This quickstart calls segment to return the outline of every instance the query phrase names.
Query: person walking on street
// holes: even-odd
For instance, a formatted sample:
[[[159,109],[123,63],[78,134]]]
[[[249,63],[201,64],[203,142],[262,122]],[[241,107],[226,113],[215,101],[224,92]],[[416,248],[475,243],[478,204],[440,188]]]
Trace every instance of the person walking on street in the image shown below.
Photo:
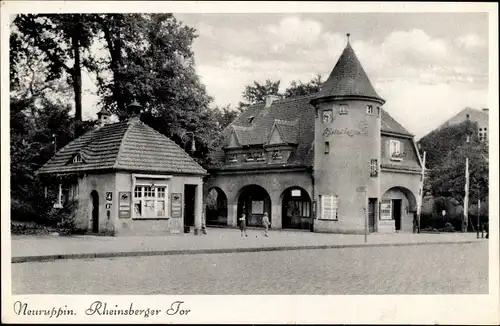
[[[265,212],[262,219],[262,224],[264,225],[265,229],[265,234],[264,234],[267,238],[268,236],[268,231],[270,224],[269,218],[267,212]]]
[[[239,217],[240,225],[241,236],[242,238],[244,234],[247,238],[248,236],[246,230],[246,218],[245,214],[242,214],[240,218]]]

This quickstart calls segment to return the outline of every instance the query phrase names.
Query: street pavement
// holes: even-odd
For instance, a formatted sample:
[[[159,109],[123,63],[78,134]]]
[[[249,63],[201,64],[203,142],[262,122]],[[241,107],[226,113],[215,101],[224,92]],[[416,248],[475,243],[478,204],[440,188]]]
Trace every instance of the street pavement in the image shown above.
[[[122,256],[161,255],[195,253],[220,253],[253,251],[328,248],[333,248],[349,246],[365,246],[408,245],[445,243],[485,242],[487,239],[476,239],[476,235],[471,233],[416,234],[408,233],[380,234],[370,234],[365,245],[363,235],[339,234],[327,234],[298,231],[275,230],[269,232],[269,237],[264,237],[263,230],[258,229],[248,230],[248,237],[241,237],[239,229],[209,228],[207,235],[180,234],[174,234],[163,236],[141,237],[137,236],[123,237],[85,236],[12,236],[11,243],[12,262],[38,261],[48,259],[81,258],[88,258]]]
[[[12,264],[12,293],[17,294],[121,294],[138,295],[161,294],[362,294],[481,294],[488,293],[488,241],[469,243],[428,244],[423,246],[346,247],[333,249],[273,251],[215,254],[179,255],[143,257],[121,257],[102,259],[74,259]],[[244,241],[248,244],[255,240],[237,238],[233,241]],[[107,245],[112,240],[104,241]]]

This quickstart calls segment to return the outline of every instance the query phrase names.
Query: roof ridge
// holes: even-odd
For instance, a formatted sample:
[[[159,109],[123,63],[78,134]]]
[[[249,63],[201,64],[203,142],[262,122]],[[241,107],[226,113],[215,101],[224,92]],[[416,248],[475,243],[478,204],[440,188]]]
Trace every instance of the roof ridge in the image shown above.
[[[283,125],[292,126],[294,126],[298,123],[299,119],[297,118],[293,120],[275,119],[274,118],[275,123]]]
[[[143,125],[148,129],[164,138],[173,145],[177,147],[180,151],[181,155],[183,155],[187,158],[191,160],[193,163],[206,172],[206,170],[192,157],[181,147],[174,141],[165,135],[161,133],[155,129],[149,126],[141,121],[137,121],[137,122],[130,125],[137,126],[139,123]]]
[[[314,98],[320,92],[316,92],[316,93],[291,97],[275,100],[274,99],[273,104],[278,103],[284,103],[302,100],[310,98]],[[248,108],[258,106],[264,105],[266,103],[264,102],[259,102],[247,106]]]
[[[117,169],[120,158],[123,151],[124,144],[130,132],[130,131],[132,124],[127,121],[126,124],[127,124],[127,128],[122,137],[121,138],[120,144],[117,155],[116,156],[115,161],[113,165],[113,169]]]

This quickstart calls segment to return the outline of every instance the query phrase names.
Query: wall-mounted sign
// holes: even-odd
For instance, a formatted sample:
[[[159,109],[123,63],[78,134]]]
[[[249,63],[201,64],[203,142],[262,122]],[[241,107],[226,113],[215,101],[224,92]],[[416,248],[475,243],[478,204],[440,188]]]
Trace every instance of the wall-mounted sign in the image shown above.
[[[106,192],[106,201],[112,201],[112,194],[114,193],[110,192]]]
[[[119,218],[130,218],[131,216],[131,192],[119,192]]]
[[[394,152],[396,153],[392,153],[391,158],[397,158],[401,159],[407,156],[407,153],[405,152]]]
[[[182,194],[180,193],[172,193],[171,196],[171,217],[174,218],[182,218]]]
[[[351,136],[351,137],[359,135],[366,136],[368,135],[368,126],[366,123],[362,123],[359,127],[359,129],[355,129],[344,127],[346,128],[332,128],[328,127],[324,129],[323,135],[324,137],[328,137],[334,135],[344,135]]]
[[[263,214],[264,212],[264,201],[252,201],[251,204],[251,210],[252,214]]]
[[[324,112],[323,110],[323,115],[322,120],[324,124],[327,124],[332,122],[333,120],[333,115],[331,110],[325,110]]]
[[[359,186],[361,187],[356,187],[356,192],[366,192],[367,190],[367,186]]]

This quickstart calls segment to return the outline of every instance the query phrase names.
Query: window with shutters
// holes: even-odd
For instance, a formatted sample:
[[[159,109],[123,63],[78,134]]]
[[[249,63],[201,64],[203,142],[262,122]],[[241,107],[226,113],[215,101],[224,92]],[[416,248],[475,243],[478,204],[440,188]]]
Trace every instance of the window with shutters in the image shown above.
[[[337,221],[338,219],[338,196],[326,195],[322,195],[321,198],[321,219],[328,220],[333,220]]]
[[[370,176],[372,177],[376,177],[378,174],[378,160],[376,159],[371,159],[370,164]]]
[[[393,219],[392,214],[392,200],[383,200],[381,201],[380,210],[380,220],[391,220]]]
[[[389,151],[390,159],[393,161],[402,161],[404,156],[404,154],[401,149],[402,146],[400,141],[391,139],[389,143]]]

